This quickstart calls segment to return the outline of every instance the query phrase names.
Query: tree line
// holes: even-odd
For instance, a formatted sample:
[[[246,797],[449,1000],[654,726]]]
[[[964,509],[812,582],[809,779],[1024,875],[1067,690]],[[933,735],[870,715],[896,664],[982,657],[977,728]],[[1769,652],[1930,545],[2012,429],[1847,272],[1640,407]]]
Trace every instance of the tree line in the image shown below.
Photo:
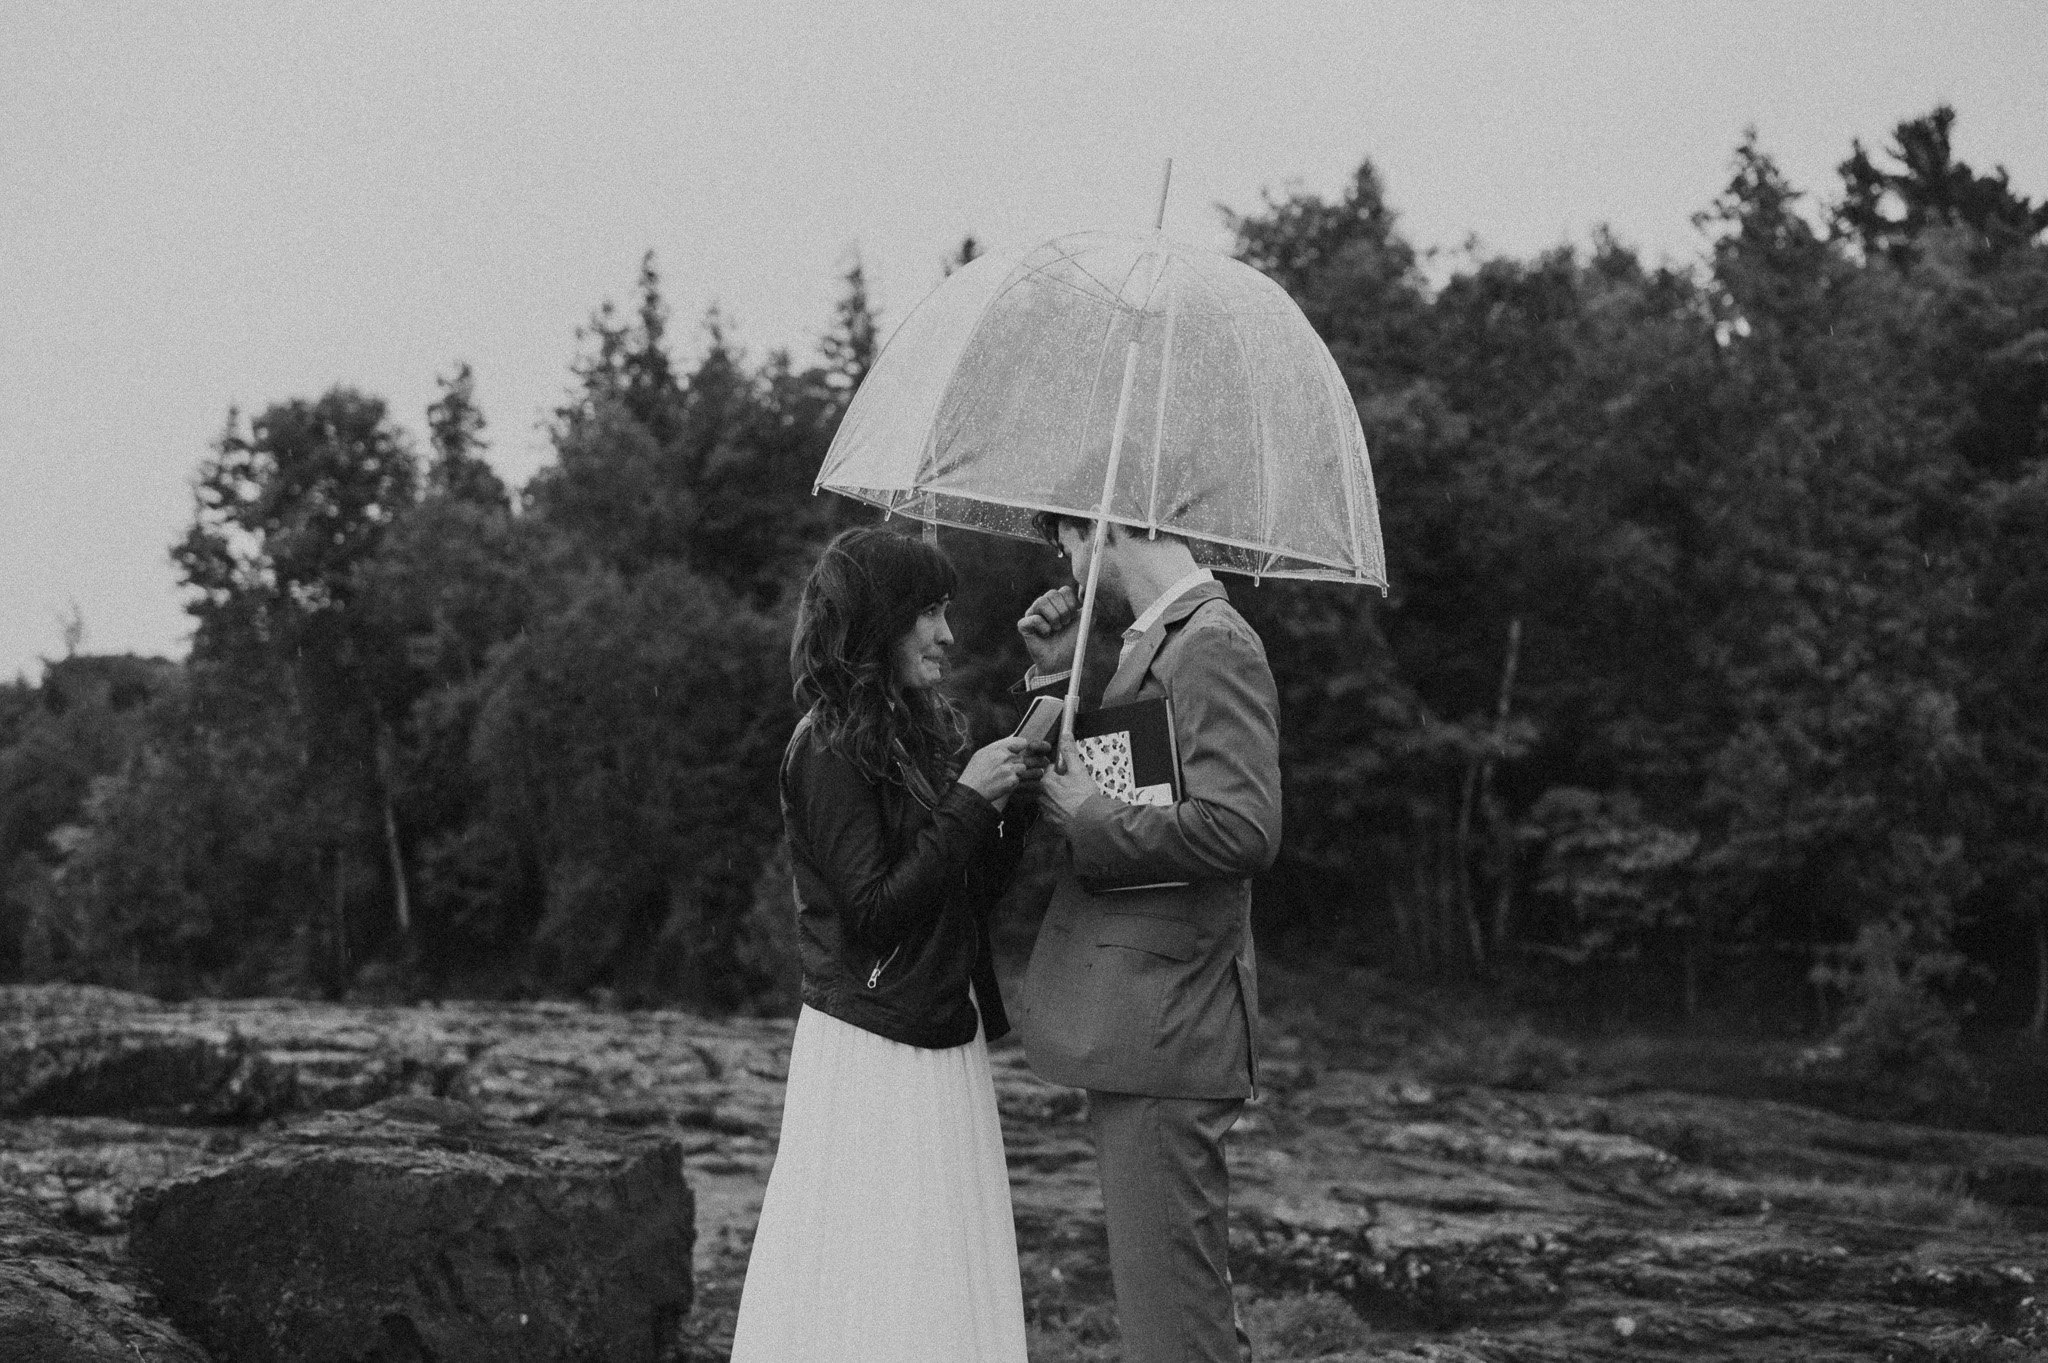
[[[1902,123],[1884,150],[1853,146],[1828,197],[1798,191],[1753,136],[1735,150],[1727,189],[1696,217],[1711,252],[1698,266],[1653,265],[1609,235],[1527,259],[1475,258],[1432,285],[1368,161],[1338,196],[1292,193],[1229,219],[1239,256],[1285,285],[1329,344],[1356,395],[1375,466],[1393,590],[1386,600],[1319,584],[1229,584],[1266,641],[1282,691],[1287,847],[1258,897],[1262,948],[1381,961],[1679,1012],[1733,1008],[1907,1051],[1952,1036],[1960,1013],[2048,1028],[2048,207],[1954,157],[1948,108]],[[108,980],[162,991],[571,992],[599,989],[714,1008],[786,1007],[789,952],[773,773],[791,723],[785,659],[795,585],[825,536],[873,513],[809,491],[838,419],[875,356],[880,329],[856,266],[814,363],[747,362],[713,312],[693,360],[681,361],[651,256],[629,313],[597,312],[550,430],[554,458],[516,495],[493,473],[467,367],[444,378],[420,449],[376,397],[344,388],[231,417],[198,472],[193,523],[173,551],[196,627],[185,661],[72,655],[0,694],[0,975]],[[967,580],[956,691],[984,732],[1005,723],[1020,656],[1008,623],[1062,568],[1045,549],[947,533]]]

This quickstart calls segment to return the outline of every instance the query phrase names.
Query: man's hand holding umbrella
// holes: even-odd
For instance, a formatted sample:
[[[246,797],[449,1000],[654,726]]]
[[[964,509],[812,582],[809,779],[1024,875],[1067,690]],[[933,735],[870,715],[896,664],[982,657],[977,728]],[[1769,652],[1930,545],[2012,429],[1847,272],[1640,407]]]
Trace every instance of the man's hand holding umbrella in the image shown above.
[[[1057,760],[1043,769],[1037,783],[1040,819],[1052,828],[1063,833],[1071,820],[1089,797],[1099,793],[1099,788],[1079,754],[1072,737],[1061,732]]]

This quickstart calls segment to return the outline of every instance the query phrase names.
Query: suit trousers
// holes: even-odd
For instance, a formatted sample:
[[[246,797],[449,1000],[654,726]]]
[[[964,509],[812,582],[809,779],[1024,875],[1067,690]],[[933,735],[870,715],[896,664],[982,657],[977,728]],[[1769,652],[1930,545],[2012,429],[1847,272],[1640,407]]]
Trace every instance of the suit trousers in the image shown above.
[[[1244,1105],[1241,1099],[1172,1099],[1089,1090],[1088,1113],[1096,1150],[1125,1363],[1239,1363],[1250,1358],[1249,1347],[1236,1316],[1229,1273],[1227,1230],[1229,1183],[1222,1142]]]

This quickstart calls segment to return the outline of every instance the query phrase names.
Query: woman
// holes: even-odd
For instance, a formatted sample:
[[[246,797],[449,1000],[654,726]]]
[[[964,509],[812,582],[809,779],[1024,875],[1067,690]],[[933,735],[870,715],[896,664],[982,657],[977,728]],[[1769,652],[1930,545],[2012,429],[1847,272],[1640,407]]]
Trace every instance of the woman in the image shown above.
[[[796,883],[803,1001],[790,1056],[781,1139],[750,1257],[731,1354],[734,1363],[1025,1363],[1021,1292],[1006,1171],[986,1043],[1009,1030],[991,963],[987,911],[1016,865],[1025,810],[1010,811],[1011,796],[1043,771],[1046,746],[1009,738],[982,748],[956,769],[965,726],[937,688],[951,636],[945,614],[956,575],[940,551],[911,537],[871,528],[844,532],[827,546],[804,587],[790,658],[796,699],[805,709],[783,760],[781,798]]]

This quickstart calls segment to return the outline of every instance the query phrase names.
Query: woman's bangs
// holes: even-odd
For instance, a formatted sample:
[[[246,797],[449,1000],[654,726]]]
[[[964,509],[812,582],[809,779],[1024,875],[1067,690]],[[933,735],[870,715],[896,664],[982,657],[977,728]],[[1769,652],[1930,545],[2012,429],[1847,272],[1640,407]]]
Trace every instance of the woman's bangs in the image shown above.
[[[920,612],[953,596],[958,586],[957,572],[950,560],[942,551],[919,540],[905,538],[911,551],[906,557],[907,580],[904,584],[903,599],[907,602],[914,602],[916,610]]]

